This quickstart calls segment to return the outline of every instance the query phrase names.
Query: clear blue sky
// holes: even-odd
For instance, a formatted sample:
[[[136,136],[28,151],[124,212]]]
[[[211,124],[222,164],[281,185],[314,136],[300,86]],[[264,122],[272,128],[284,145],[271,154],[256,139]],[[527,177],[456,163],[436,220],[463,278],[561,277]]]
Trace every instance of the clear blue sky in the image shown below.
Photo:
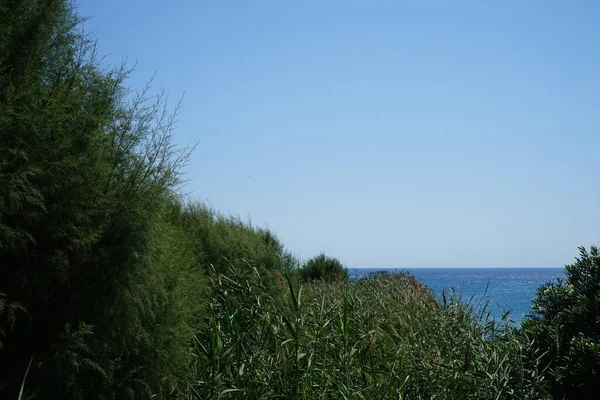
[[[441,1],[437,2],[365,1],[103,1],[79,0],[80,14],[92,16],[85,29],[97,33],[101,54],[109,54],[107,62],[118,63],[127,56],[139,66],[128,85],[138,88],[158,69],[155,83],[177,98],[186,92],[177,132],[179,143],[200,142],[187,170],[186,192],[226,213],[234,213],[273,230],[292,251],[304,259],[323,251],[339,258],[349,267],[503,266],[561,266],[572,261],[580,245],[600,244],[600,4],[595,1]]]

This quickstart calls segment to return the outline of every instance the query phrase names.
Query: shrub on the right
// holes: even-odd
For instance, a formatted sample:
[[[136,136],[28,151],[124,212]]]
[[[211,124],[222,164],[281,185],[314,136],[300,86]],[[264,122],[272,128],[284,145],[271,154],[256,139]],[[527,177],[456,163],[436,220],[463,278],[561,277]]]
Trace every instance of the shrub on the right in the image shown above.
[[[536,299],[532,302],[533,315],[524,320],[522,327],[523,334],[536,341],[539,347],[545,351],[545,362],[548,366],[550,390],[554,398],[577,399],[599,398],[600,386],[600,250],[593,245],[588,252],[585,248],[580,247],[580,255],[573,264],[565,267],[566,280],[559,280],[555,283],[547,283],[538,289]]]

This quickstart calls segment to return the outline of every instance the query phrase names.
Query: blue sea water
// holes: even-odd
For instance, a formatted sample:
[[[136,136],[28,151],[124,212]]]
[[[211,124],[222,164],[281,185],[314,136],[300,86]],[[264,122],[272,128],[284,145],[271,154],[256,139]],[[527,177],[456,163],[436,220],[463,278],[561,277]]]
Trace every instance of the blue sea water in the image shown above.
[[[535,298],[537,288],[546,282],[555,281],[559,278],[564,279],[564,268],[426,268],[404,269],[360,268],[362,269],[349,269],[350,276],[354,278],[364,276],[377,271],[385,271],[394,272],[407,271],[414,275],[418,280],[425,284],[441,299],[443,287],[448,292],[448,287],[453,287],[457,293],[462,291],[463,299],[468,299],[474,295],[477,302],[484,295],[490,302],[492,316],[500,318],[505,311],[512,310],[510,317],[513,321],[520,323],[525,315],[532,314],[531,301]]]

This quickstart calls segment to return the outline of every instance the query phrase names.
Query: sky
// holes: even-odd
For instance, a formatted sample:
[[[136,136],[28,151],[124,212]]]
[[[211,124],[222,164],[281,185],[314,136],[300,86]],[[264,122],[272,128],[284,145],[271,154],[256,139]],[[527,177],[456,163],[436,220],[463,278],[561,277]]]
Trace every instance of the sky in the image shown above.
[[[184,94],[176,135],[178,144],[198,143],[185,171],[187,196],[272,230],[292,252],[304,260],[321,252],[338,258],[349,267],[490,267],[561,266],[573,262],[580,246],[600,245],[600,3],[593,1],[337,1],[235,0],[201,1],[78,0],[79,14],[90,17],[84,28],[98,39],[98,47],[107,64],[119,64],[124,58],[138,66],[126,85],[139,90],[155,72],[154,88],[169,91],[173,104]]]

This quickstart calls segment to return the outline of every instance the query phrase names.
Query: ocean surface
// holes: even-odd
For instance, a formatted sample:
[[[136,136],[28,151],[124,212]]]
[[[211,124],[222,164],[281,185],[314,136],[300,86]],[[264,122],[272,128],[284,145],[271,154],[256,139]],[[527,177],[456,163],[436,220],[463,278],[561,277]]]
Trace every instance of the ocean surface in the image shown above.
[[[521,322],[524,315],[531,314],[531,301],[535,298],[537,288],[544,283],[565,277],[563,268],[419,268],[409,269],[362,268],[358,269],[349,269],[350,276],[355,278],[379,271],[396,272],[407,271],[414,275],[420,281],[425,284],[441,299],[443,287],[448,294],[449,287],[453,287],[457,293],[462,291],[463,299],[467,300],[475,294],[475,301],[479,300],[485,293],[485,298],[490,301],[491,313],[495,318],[500,318],[505,311],[512,310],[509,317],[517,323]]]

